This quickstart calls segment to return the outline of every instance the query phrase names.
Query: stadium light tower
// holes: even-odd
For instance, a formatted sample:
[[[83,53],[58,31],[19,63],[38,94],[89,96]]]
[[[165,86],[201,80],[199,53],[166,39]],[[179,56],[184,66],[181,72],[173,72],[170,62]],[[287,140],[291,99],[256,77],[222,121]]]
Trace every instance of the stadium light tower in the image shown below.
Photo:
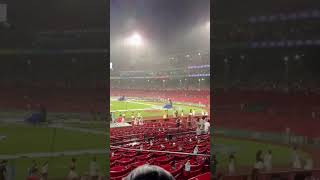
[[[131,63],[134,64],[137,62],[138,58],[138,56],[141,52],[140,53],[137,51],[142,50],[141,47],[144,44],[142,36],[139,33],[135,32],[130,36],[125,39],[124,42],[125,45],[130,47],[132,48],[129,48],[131,59]]]
[[[138,47],[142,45],[143,43],[143,41],[141,35],[139,33],[135,33],[129,37],[125,40],[126,44],[130,45],[131,46]]]

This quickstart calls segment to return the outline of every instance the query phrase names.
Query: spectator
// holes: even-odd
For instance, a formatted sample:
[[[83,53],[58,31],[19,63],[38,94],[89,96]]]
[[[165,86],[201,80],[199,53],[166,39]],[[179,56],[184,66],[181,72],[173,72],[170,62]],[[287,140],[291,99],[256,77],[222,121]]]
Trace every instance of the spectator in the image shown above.
[[[235,172],[235,157],[233,153],[232,154],[231,153],[229,157],[228,168],[229,174],[234,174]]]
[[[306,160],[304,167],[304,170],[312,170],[313,168],[313,159],[310,157],[309,156]]]
[[[264,161],[264,166],[266,171],[271,171],[272,169],[272,152],[271,150],[267,150],[269,151],[264,155],[264,159],[263,163]]]
[[[71,159],[70,170],[67,177],[68,180],[77,180],[79,177],[77,173],[76,172],[76,159],[74,158]]]
[[[208,120],[206,122],[205,120],[204,126],[204,130],[206,134],[209,134],[210,132],[210,124]]]
[[[43,165],[41,169],[41,176],[42,180],[47,180],[48,178],[48,161],[46,161]]]
[[[187,160],[186,164],[185,165],[185,172],[187,176],[190,174],[191,165],[190,164],[190,160]]]
[[[301,162],[300,157],[297,151],[297,147],[295,146],[293,147],[292,158],[292,167],[295,169],[300,169],[301,167]]]
[[[198,154],[199,150],[198,145],[196,145],[194,149],[193,154],[196,154],[194,155]]]
[[[7,172],[6,165],[6,161],[4,160],[2,160],[0,164],[0,180],[5,180],[6,178],[5,179]]]
[[[91,180],[97,180],[99,175],[99,169],[100,169],[98,164],[96,160],[96,157],[93,157],[92,161],[90,163],[89,169],[89,173]]]
[[[256,154],[256,161],[254,165],[254,169],[261,170],[265,167],[264,166],[262,156],[262,151],[260,150],[258,150]]]

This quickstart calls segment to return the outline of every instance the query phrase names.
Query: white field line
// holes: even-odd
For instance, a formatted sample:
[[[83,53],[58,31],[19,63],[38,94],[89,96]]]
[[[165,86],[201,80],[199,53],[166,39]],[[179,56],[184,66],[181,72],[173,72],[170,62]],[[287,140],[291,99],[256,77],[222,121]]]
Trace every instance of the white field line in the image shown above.
[[[126,101],[126,102],[131,103],[145,105],[151,106],[151,108],[146,108],[134,109],[120,110],[110,111],[113,112],[122,112],[133,111],[137,111],[152,110],[162,110],[164,109],[160,106],[157,106],[152,104],[140,102],[132,101],[128,100],[130,101]],[[112,107],[112,102],[111,105]]]
[[[50,152],[42,152],[28,153],[10,154],[6,154],[0,155],[0,159],[9,159],[30,158],[52,157],[70,156],[81,155],[101,154],[105,154],[109,152],[109,150],[107,149],[90,149],[86,150],[78,150],[70,151]],[[50,125],[47,127],[55,128],[59,128],[70,131],[76,131],[86,133],[97,134],[101,134],[106,135],[107,133],[103,131],[94,130],[82,128],[66,127],[68,126],[58,125]],[[43,128],[48,128],[46,127],[45,127]]]
[[[70,151],[52,152],[46,152],[28,153],[23,153],[11,155],[0,155],[0,159],[5,159],[10,160],[10,159],[29,158],[38,158],[57,157],[68,156],[87,155],[100,154],[104,154],[108,153],[108,150],[106,149],[91,149],[89,150],[80,150]]]

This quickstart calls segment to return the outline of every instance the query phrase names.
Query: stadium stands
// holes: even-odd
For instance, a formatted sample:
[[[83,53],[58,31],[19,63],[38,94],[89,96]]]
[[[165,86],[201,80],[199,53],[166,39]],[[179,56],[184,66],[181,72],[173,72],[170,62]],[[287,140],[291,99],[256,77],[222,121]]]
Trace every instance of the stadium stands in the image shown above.
[[[145,125],[136,127],[120,128],[114,128],[110,130],[110,140],[111,144],[110,161],[110,174],[111,179],[120,179],[125,176],[133,169],[140,165],[148,163],[148,164],[157,165],[163,168],[169,172],[177,179],[187,179],[208,172],[210,168],[208,159],[210,152],[210,136],[205,134],[196,136],[194,131],[183,126],[181,129],[174,128],[174,123],[173,120],[166,122],[146,123]],[[187,160],[190,160],[191,168],[189,173],[184,171],[184,166]],[[198,155],[192,154],[196,145],[199,148]],[[173,138],[167,138],[171,136]]]

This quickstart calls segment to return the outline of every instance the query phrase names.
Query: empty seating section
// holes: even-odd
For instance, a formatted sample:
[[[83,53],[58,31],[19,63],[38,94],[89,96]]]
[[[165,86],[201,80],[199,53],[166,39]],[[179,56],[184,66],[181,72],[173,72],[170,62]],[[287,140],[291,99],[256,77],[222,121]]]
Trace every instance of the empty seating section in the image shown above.
[[[291,132],[297,135],[305,136],[315,138],[320,137],[320,133],[317,129],[320,125],[320,95],[314,94],[305,95],[304,93],[297,93],[291,94],[276,92],[236,91],[230,91],[228,92],[219,92],[217,96],[214,97],[214,101],[213,103],[216,108],[213,116],[215,121],[215,126],[218,127],[232,128],[261,131],[281,133],[285,132],[286,128],[290,128]],[[263,107],[258,110],[255,110],[251,107],[256,107],[258,106]],[[241,104],[246,106],[245,110],[241,110]],[[311,113],[315,113],[314,117]]]
[[[105,110],[107,100],[105,89],[56,89],[34,88],[30,89],[22,88],[6,88],[8,89],[2,88],[4,89],[0,89],[0,99],[1,97],[0,108],[3,109],[7,109],[30,110],[37,110],[37,104],[43,104],[50,112],[89,112],[93,111],[98,112],[104,112]]]
[[[178,129],[174,127],[174,123],[170,122],[151,122],[139,127],[114,128],[110,129],[110,140],[111,144],[110,155],[110,176],[112,180],[120,179],[128,175],[130,171],[139,166],[145,164],[157,165],[163,168],[172,174],[177,179],[188,179],[200,175],[206,176],[206,174],[210,169],[209,165],[210,163],[209,157],[210,153],[210,135],[204,134],[196,136],[195,131],[191,129],[183,128]],[[191,167],[189,173],[185,172],[185,163],[190,160]],[[193,151],[196,146],[198,146],[198,155],[192,155]]]
[[[114,96],[120,96],[125,95],[129,97],[151,97],[160,99],[163,98],[170,98],[175,102],[185,102],[194,103],[198,104],[199,103],[207,105],[210,103],[210,91],[206,90],[199,91],[195,90],[131,90],[115,89],[111,89],[111,94]]]

